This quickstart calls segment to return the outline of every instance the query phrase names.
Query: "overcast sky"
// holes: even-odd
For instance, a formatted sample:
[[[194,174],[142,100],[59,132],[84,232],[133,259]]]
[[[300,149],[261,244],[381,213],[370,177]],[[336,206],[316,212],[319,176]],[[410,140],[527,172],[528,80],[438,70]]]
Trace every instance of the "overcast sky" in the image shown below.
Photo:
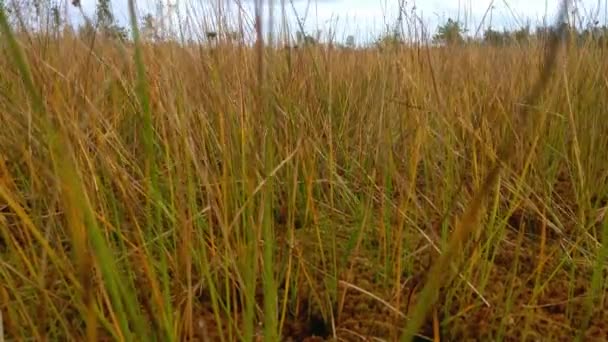
[[[448,18],[459,19],[472,34],[484,19],[483,26],[487,27],[491,21],[493,27],[498,29],[522,27],[528,20],[532,26],[542,23],[545,17],[548,24],[553,22],[561,1],[551,0],[410,0],[405,2],[405,7],[408,13],[415,13],[424,23],[431,34],[435,32],[437,24],[445,22]],[[294,7],[298,17],[305,19],[304,26],[308,32],[314,32],[319,29],[326,33],[333,30],[336,40],[343,40],[347,36],[352,34],[359,40],[377,37],[389,25],[394,23],[399,12],[399,0],[293,0],[293,9],[290,0],[286,0],[287,21],[293,29],[297,23]],[[228,7],[232,13],[238,13],[236,0],[159,0],[167,3],[176,4],[180,14],[196,19],[200,26],[205,13],[211,13],[218,3]],[[577,4],[580,14],[586,18],[597,17],[601,24],[605,23],[606,0],[578,0]],[[123,24],[128,24],[128,0],[112,0],[113,9],[118,20]],[[155,13],[158,0],[136,0],[139,13]],[[80,0],[86,13],[93,14],[96,0]],[[253,11],[253,0],[242,0],[245,12],[252,17]],[[280,0],[274,0],[276,16],[281,14]],[[71,10],[71,16],[77,18],[77,12]],[[265,13],[268,13],[268,7],[264,6]],[[270,0],[263,0],[266,5]]]

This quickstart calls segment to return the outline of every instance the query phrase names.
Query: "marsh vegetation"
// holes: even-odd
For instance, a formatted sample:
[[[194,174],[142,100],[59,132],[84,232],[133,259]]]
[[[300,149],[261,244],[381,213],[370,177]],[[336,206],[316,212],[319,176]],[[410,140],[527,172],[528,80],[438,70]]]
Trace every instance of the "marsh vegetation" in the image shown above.
[[[544,72],[552,36],[531,34],[526,40],[467,42],[437,46],[380,40],[386,44],[364,47],[314,43],[284,49],[215,36],[215,44],[165,40],[152,30],[120,35],[50,25],[48,30],[26,31],[4,10],[0,35],[0,308],[2,329],[7,340],[125,340],[158,341],[398,340],[406,330],[425,340],[573,340],[598,341],[607,339],[608,175],[608,66],[605,45],[591,34],[559,41],[554,66],[533,98],[529,96]]]

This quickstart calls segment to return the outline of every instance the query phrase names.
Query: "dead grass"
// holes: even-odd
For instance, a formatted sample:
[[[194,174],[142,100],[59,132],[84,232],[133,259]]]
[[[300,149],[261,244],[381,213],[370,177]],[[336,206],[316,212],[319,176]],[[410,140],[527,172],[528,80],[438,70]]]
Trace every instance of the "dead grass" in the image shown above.
[[[315,335],[342,340],[398,339],[425,282],[428,270],[446,246],[460,215],[491,169],[503,137],[514,134],[513,157],[491,190],[472,240],[464,244],[447,270],[449,277],[418,335],[449,340],[572,340],[587,319],[586,340],[602,340],[608,335],[605,261],[607,173],[608,120],[604,120],[608,87],[605,51],[592,46],[572,47],[558,58],[557,69],[530,114],[537,130],[525,130],[515,115],[541,70],[541,45],[508,48],[472,47],[354,51],[323,47],[292,50],[265,50],[266,71],[261,102],[255,49],[227,44],[213,48],[144,43],[142,51],[153,132],[145,130],[132,47],[98,39],[94,48],[73,35],[65,34],[56,40],[19,40],[44,107],[37,113],[4,41],[0,63],[0,308],[7,340],[140,339],[142,330],[152,339],[229,341],[262,337],[266,312],[277,313],[273,320],[285,340],[310,340]],[[46,121],[65,139],[60,157],[48,139]],[[264,306],[264,298],[276,292],[276,307]],[[271,242],[263,227],[273,229]],[[83,193],[63,185],[82,186]],[[273,254],[263,254],[272,241]]]

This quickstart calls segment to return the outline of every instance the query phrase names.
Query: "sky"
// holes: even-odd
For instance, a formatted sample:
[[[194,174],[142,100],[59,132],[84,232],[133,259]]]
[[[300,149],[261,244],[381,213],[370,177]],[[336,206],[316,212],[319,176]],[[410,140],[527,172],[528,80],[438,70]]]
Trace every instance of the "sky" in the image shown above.
[[[423,23],[429,35],[434,33],[438,24],[444,23],[448,18],[461,21],[470,34],[481,33],[491,24],[494,29],[513,29],[523,27],[528,21],[532,27],[545,22],[552,25],[562,0],[408,0],[403,3],[407,14],[404,19]],[[285,0],[286,19],[292,29],[298,26],[297,16],[301,18],[305,31],[313,34],[320,29],[323,40],[330,32],[336,41],[343,41],[351,34],[360,42],[376,38],[388,29],[392,29],[399,13],[399,3],[404,0]],[[240,13],[236,2],[242,3],[241,12],[253,19],[254,0],[136,0],[139,13],[158,13],[158,2],[174,4],[172,13],[174,18],[180,16],[190,18],[190,27],[208,26],[202,30],[212,30],[213,24],[202,20],[217,9],[219,4],[232,14]],[[579,15],[588,18],[597,18],[601,24],[605,24],[607,0],[575,0]],[[128,27],[128,0],[111,0],[116,19],[122,24]],[[94,12],[96,0],[81,0],[84,12],[91,16]],[[281,0],[274,0],[275,24],[281,15]],[[269,0],[263,0],[266,26],[268,21]],[[78,21],[81,16],[76,10],[70,8],[70,17]],[[174,19],[166,25],[173,27],[178,20]],[[169,8],[165,5],[163,14]]]

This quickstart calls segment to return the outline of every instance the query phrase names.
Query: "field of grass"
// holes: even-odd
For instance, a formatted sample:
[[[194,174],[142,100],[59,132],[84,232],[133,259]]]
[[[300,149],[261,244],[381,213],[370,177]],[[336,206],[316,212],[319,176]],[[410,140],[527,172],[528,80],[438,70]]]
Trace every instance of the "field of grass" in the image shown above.
[[[0,336],[13,341],[45,340],[244,341],[364,341],[418,340],[597,341],[608,340],[608,119],[608,67],[606,50],[590,44],[562,46],[550,75],[538,97],[528,97],[545,64],[543,43],[504,47],[476,46],[345,49],[316,46],[294,49],[264,49],[225,43],[212,48],[164,43],[123,44],[97,36],[94,44],[68,32],[57,37],[8,33],[5,26],[0,35]]]

